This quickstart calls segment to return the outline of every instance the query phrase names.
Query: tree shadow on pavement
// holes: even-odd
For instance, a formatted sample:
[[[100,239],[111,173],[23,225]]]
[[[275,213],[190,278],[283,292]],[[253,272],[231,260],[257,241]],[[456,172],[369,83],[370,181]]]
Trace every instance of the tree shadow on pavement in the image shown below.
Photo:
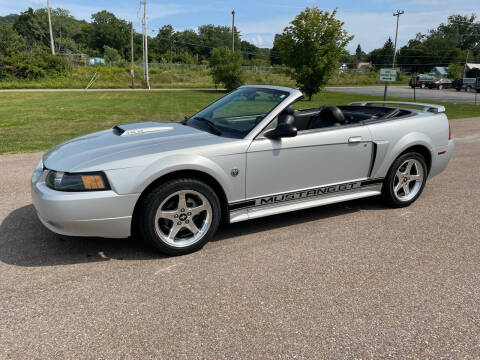
[[[165,257],[155,252],[145,245],[142,240],[133,238],[123,239],[114,239],[79,237],[72,237],[55,234],[44,227],[38,219],[33,205],[28,205],[13,211],[4,219],[0,226],[0,261],[12,265],[28,267],[66,265],[95,262],[107,261],[111,259],[122,260],[150,260]],[[352,201],[283,214],[232,224],[224,224],[212,241],[218,241],[244,235],[253,235],[260,232],[330,218],[363,210],[385,210],[384,206],[373,198]]]

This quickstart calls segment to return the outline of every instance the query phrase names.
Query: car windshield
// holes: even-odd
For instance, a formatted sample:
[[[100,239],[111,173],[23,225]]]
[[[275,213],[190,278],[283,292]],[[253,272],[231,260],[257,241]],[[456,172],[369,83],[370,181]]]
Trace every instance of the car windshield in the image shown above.
[[[259,122],[288,96],[289,92],[266,88],[260,88],[246,87],[238,89],[223,97],[199,112],[187,120],[184,124],[221,136],[239,138],[245,137]]]

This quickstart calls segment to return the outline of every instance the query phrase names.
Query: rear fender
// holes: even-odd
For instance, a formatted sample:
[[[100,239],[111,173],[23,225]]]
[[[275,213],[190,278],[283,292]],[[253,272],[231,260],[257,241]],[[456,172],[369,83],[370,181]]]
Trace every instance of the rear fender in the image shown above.
[[[411,147],[420,145],[425,147],[429,150],[430,154],[433,154],[433,142],[431,138],[424,134],[419,132],[412,132],[404,136],[394,144],[392,144],[386,141],[381,141],[377,143],[377,154],[371,177],[374,178],[382,178],[386,176],[392,164],[398,157],[401,154],[406,150]]]

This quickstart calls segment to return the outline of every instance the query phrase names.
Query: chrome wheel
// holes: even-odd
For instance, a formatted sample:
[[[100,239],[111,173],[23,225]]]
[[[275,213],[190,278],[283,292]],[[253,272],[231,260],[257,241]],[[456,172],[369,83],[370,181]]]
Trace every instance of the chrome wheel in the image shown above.
[[[171,194],[160,204],[155,216],[155,231],[159,238],[165,243],[171,246],[179,248],[189,246],[201,240],[208,231],[211,225],[213,213],[211,204],[205,196],[199,192],[192,190],[182,190]]]
[[[414,159],[410,159],[403,162],[397,170],[395,176],[393,184],[393,192],[396,198],[401,201],[408,201],[414,198],[419,192],[421,190],[424,179],[424,170],[422,165],[419,160]]]

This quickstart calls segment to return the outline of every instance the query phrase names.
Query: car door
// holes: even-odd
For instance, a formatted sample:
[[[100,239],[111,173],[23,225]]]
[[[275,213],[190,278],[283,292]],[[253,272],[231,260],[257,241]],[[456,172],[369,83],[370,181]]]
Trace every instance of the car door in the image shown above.
[[[356,124],[337,127],[301,131],[295,137],[272,140],[261,136],[252,141],[247,153],[246,194],[247,199],[257,198],[268,195],[279,194],[321,186],[345,182],[367,178],[372,158],[373,146],[370,133],[366,126]]]

